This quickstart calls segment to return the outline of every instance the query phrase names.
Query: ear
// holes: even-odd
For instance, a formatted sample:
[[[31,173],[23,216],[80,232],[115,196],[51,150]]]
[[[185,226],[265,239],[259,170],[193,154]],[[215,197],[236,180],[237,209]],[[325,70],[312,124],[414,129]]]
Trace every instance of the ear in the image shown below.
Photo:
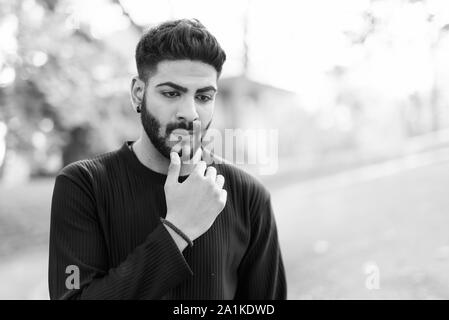
[[[144,96],[145,88],[145,83],[138,76],[134,76],[132,79],[131,83],[130,92],[131,102],[134,110],[136,110],[137,106],[141,105]]]

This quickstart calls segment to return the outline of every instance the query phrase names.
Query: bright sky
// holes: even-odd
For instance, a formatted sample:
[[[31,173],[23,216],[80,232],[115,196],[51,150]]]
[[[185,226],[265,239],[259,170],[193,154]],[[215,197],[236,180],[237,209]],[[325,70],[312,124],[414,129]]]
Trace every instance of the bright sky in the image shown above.
[[[436,15],[433,24],[440,27],[449,21],[449,0],[431,0],[411,4],[401,0],[376,1],[364,0],[319,0],[309,1],[287,0],[192,0],[188,1],[182,0],[120,0],[136,22],[143,25],[149,25],[173,18],[198,18],[218,39],[227,53],[228,58],[224,70],[223,76],[239,74],[241,70],[243,49],[243,23],[246,10],[248,10],[249,29],[248,33],[249,55],[250,60],[249,75],[254,79],[297,92],[304,96],[315,97],[327,89],[323,87],[329,70],[336,66],[344,66],[353,67],[367,87],[372,87],[383,92],[394,89],[394,94],[402,94],[417,87],[427,87],[432,81],[432,58],[429,54],[429,44],[435,36],[428,28],[426,19],[429,14]],[[94,31],[100,34],[126,26],[126,21],[120,17],[119,8],[110,5],[108,10],[101,9],[101,19],[98,19],[98,11],[94,6],[105,6],[109,0],[83,1],[77,0],[77,6],[84,2],[85,14],[96,15]],[[345,33],[359,34],[368,26],[363,14],[368,9],[389,22],[379,26],[383,32],[383,36],[388,38],[374,37],[372,43],[367,43],[363,46],[352,46]],[[419,77],[410,77],[410,66],[414,66]],[[387,41],[392,41],[394,45],[389,45]]]
[[[428,88],[433,82],[435,57],[444,57],[449,49],[447,44],[444,51],[429,50],[438,37],[436,30],[449,23],[449,0],[430,0],[412,3],[400,0],[377,1],[363,0],[319,0],[309,1],[287,0],[144,0],[120,0],[136,22],[143,25],[149,25],[173,18],[198,18],[215,35],[226,51],[228,58],[223,71],[224,77],[241,73],[243,48],[243,21],[247,9],[249,25],[248,38],[250,63],[249,74],[253,79],[297,92],[306,100],[322,95],[326,87],[327,72],[336,66],[351,67],[355,83],[383,94],[402,95],[417,89]],[[129,21],[122,16],[120,8],[109,0],[69,0],[74,13],[75,21],[88,22],[91,26],[92,34],[99,38],[129,26]],[[368,26],[363,15],[367,8],[382,20],[374,36],[362,46],[352,46],[346,33],[359,34]],[[4,48],[13,47],[13,41],[8,41],[8,36],[14,28],[14,19],[6,19],[0,26],[0,39]],[[10,82],[11,72],[5,69],[0,76],[1,82]],[[25,4],[31,7],[34,0],[25,0]],[[430,14],[435,15],[431,24],[427,19]]]
[[[347,0],[338,2],[330,0],[298,1],[290,0],[259,0],[255,1],[230,0],[226,1],[210,0],[169,0],[163,1],[157,0],[120,0],[135,21],[142,25],[149,25],[173,18],[198,18],[217,38],[227,53],[228,59],[225,66],[223,75],[236,75],[241,71],[243,49],[243,23],[246,10],[248,10],[248,19],[249,23],[248,38],[250,63],[249,72],[253,78],[287,89],[297,91],[306,83],[320,78],[319,74],[333,66],[336,62],[343,63],[348,59],[347,41],[341,32],[346,29],[357,29],[363,26],[361,13],[369,4],[369,0]],[[120,9],[116,6],[112,6],[108,0],[72,1],[79,19],[91,21],[94,35],[100,36],[127,26],[126,20],[120,17]],[[101,20],[97,17],[101,11]]]
[[[185,1],[179,0],[154,1],[121,0],[136,21],[143,24],[162,21],[169,18],[196,17],[214,33],[226,51],[229,58],[225,66],[224,75],[240,73],[243,42],[243,24],[245,12],[248,8],[249,29],[248,36],[250,63],[249,73],[256,79],[289,89],[297,90],[303,82],[307,82],[319,72],[327,69],[338,60],[345,59],[345,42],[341,30],[347,27],[358,28],[362,24],[361,13],[369,4],[369,0],[347,0],[342,2],[317,0],[311,1],[279,0],[275,1],[271,0],[244,1],[240,0],[217,1],[203,0]]]

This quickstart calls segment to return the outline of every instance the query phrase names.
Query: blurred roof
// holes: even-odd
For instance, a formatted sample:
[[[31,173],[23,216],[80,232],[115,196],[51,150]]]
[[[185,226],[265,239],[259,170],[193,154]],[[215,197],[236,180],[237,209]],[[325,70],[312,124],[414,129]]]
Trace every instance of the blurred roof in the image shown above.
[[[233,90],[237,86],[244,88],[248,92],[256,92],[267,91],[279,94],[292,95],[296,94],[294,92],[276,87],[265,83],[259,82],[249,78],[245,75],[240,75],[238,76],[233,76],[221,78],[218,82],[221,91],[225,90]]]

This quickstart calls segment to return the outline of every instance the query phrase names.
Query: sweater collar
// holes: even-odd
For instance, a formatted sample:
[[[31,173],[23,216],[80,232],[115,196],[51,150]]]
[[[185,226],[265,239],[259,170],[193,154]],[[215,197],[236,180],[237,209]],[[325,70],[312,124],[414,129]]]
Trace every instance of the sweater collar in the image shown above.
[[[141,175],[147,178],[156,183],[160,184],[164,184],[166,180],[167,175],[155,171],[142,164],[133,151],[131,150],[130,145],[136,141],[126,141],[122,146],[119,151],[123,155],[127,162],[136,174]],[[179,180],[183,181],[189,176],[181,176]]]

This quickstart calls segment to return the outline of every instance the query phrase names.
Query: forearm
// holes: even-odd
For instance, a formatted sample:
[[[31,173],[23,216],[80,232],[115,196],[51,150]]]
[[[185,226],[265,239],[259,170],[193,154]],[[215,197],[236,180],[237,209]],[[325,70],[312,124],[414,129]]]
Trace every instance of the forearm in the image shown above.
[[[160,224],[148,237],[144,243],[136,248],[121,264],[104,272],[93,272],[92,268],[80,267],[81,285],[79,290],[72,290],[62,287],[65,282],[66,275],[60,272],[55,274],[51,273],[49,277],[56,277],[58,291],[53,289],[53,298],[62,299],[159,299],[172,288],[176,286],[192,273],[189,266],[180,252],[182,245],[172,241],[170,233]],[[63,264],[76,264],[71,261],[67,261]],[[52,257],[50,263],[56,263]],[[52,269],[61,270],[61,266]]]

